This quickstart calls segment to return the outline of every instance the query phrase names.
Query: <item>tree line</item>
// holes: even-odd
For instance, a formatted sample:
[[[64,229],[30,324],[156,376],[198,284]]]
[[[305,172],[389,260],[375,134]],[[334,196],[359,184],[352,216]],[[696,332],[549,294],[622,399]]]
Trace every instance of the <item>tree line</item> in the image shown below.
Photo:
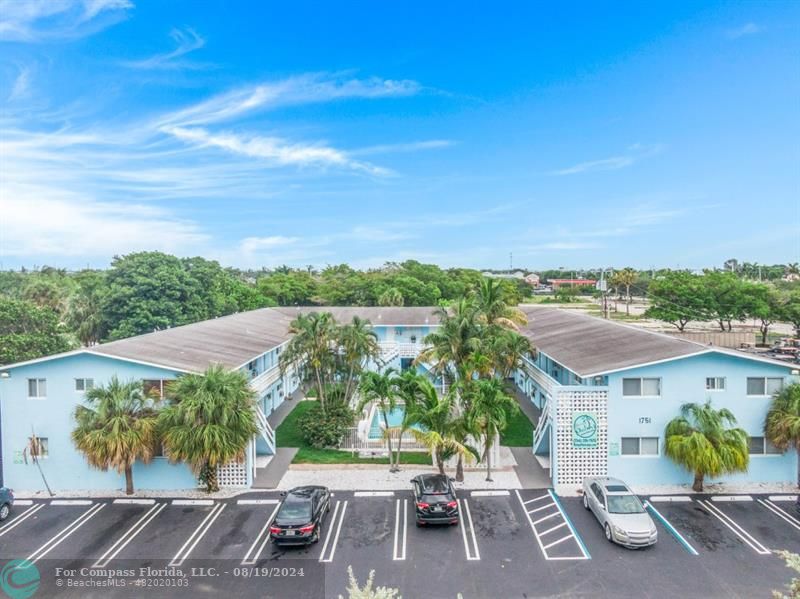
[[[721,331],[731,331],[734,322],[742,322],[749,318],[755,319],[759,324],[762,344],[766,344],[770,328],[776,322],[789,322],[796,328],[796,335],[800,337],[800,285],[796,282],[761,282],[741,278],[735,272],[705,271],[702,275],[683,271],[668,271],[652,281],[649,286],[647,295],[650,305],[644,315],[672,324],[682,332],[690,321],[716,321]]]
[[[46,267],[33,271],[0,271],[0,364],[7,364],[101,342],[119,339],[238,312],[272,306],[316,305],[393,306],[434,306],[447,303],[469,292],[483,278],[479,271],[468,269],[445,269],[411,260],[400,263],[389,263],[378,269],[359,271],[344,264],[331,266],[319,271],[281,267],[271,271],[244,271],[222,267],[216,262],[199,257],[181,258],[158,252],[141,252],[114,258],[109,269],[72,272]],[[501,284],[513,302],[520,301],[527,284],[504,280]]]

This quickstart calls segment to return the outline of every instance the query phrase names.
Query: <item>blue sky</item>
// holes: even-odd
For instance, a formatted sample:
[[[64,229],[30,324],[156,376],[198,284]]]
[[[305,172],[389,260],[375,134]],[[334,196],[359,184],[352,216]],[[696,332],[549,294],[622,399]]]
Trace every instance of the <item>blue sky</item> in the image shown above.
[[[0,1],[0,259],[4,268],[23,265],[106,266],[113,255],[146,249],[209,257],[239,267],[348,263],[365,268],[410,258],[447,266],[506,267],[513,251],[515,267],[711,266],[731,257],[764,263],[800,260],[800,2],[779,2],[502,3],[250,2],[107,0]]]

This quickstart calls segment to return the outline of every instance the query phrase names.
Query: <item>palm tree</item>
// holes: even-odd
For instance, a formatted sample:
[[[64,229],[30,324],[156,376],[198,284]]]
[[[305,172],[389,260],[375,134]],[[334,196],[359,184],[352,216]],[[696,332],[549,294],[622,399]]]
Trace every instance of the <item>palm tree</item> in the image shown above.
[[[767,439],[777,448],[785,451],[793,445],[798,454],[798,487],[800,487],[800,384],[795,383],[785,387],[774,396],[765,421],[764,432]]]
[[[333,351],[338,334],[337,327],[333,316],[329,313],[312,312],[308,314],[302,314],[292,321],[288,331],[293,335],[286,348],[280,358],[280,368],[283,373],[291,367],[306,373],[316,390],[322,411],[326,409],[326,389],[332,381],[335,367],[335,355]]]
[[[396,409],[398,396],[396,370],[390,367],[384,373],[370,372],[364,373],[359,386],[362,399],[359,404],[358,411],[370,402],[378,405],[384,422],[384,436],[386,440],[389,457],[389,472],[397,471],[393,460],[392,437],[392,429],[389,425],[388,415]]]
[[[404,298],[401,292],[396,287],[390,287],[379,296],[377,302],[379,306],[404,306]]]
[[[454,414],[455,400],[455,395],[451,393],[440,396],[429,380],[421,380],[419,384],[419,391],[416,403],[408,408],[410,421],[417,424],[420,428],[412,428],[411,432],[418,441],[426,446],[435,459],[440,474],[445,475],[444,462],[455,454],[460,457],[473,456],[477,458],[478,453],[474,448],[463,442],[462,431],[462,419]]]
[[[506,393],[503,382],[498,379],[476,380],[472,385],[473,396],[470,403],[471,407],[468,417],[470,421],[470,427],[477,431],[479,435],[483,440],[484,452],[483,457],[486,461],[487,472],[486,481],[492,481],[491,474],[491,450],[495,440],[507,425],[508,417],[518,412],[519,407],[516,401]]]
[[[631,293],[630,288],[635,282],[638,276],[638,272],[629,267],[624,268],[624,269],[617,271],[612,275],[611,280],[612,284],[618,288],[625,287],[626,307],[626,314],[630,314]]]
[[[137,459],[147,463],[152,459],[158,439],[157,430],[156,399],[147,396],[140,381],[121,382],[115,375],[107,386],[98,386],[86,391],[85,405],[79,405],[73,414],[77,424],[71,435],[75,445],[86,457],[90,465],[104,471],[112,468],[125,475],[127,495],[134,493],[132,466]]]
[[[461,378],[466,361],[469,356],[480,349],[480,331],[477,308],[473,300],[467,298],[463,298],[453,304],[450,309],[440,307],[433,313],[438,317],[440,324],[438,329],[425,337],[424,342],[428,347],[421,352],[417,358],[418,363],[429,362],[433,364],[433,370],[438,374],[449,374],[455,379]]]
[[[342,326],[339,330],[339,343],[341,347],[341,357],[347,371],[343,399],[349,405],[351,393],[355,391],[355,383],[357,376],[361,374],[369,360],[377,358],[380,352],[377,335],[372,331],[370,321],[354,316],[350,324]]]
[[[521,367],[523,357],[527,355],[532,355],[536,352],[534,346],[528,338],[513,331],[500,331],[491,341],[490,350],[497,374],[504,380],[510,378],[515,370]]]
[[[429,381],[426,376],[412,370],[408,370],[400,374],[396,379],[396,387],[398,399],[402,401],[404,406],[403,413],[403,418],[399,426],[393,428],[393,433],[398,434],[398,443],[395,464],[396,470],[399,470],[403,436],[415,423],[413,419],[414,410],[421,392],[421,385]]]
[[[527,324],[527,317],[521,310],[508,304],[505,291],[501,283],[493,278],[486,277],[481,280],[475,294],[477,308],[484,322],[489,325],[494,325],[518,331],[519,325]]]
[[[221,365],[212,365],[202,374],[189,374],[181,376],[167,387],[172,402],[160,412],[158,420],[167,456],[173,461],[186,461],[197,474],[209,493],[218,491],[217,468],[235,460],[240,461],[244,460],[246,448],[258,431],[255,413],[255,395],[250,386],[246,375],[240,371],[229,371]]]
[[[706,404],[687,403],[681,406],[681,415],[668,423],[665,432],[666,443],[665,452],[668,457],[694,474],[693,491],[702,492],[704,479],[707,475],[714,477],[729,473],[746,471],[749,464],[748,435],[742,428],[734,428],[736,420],[732,413],[726,409],[715,410],[709,400]]]

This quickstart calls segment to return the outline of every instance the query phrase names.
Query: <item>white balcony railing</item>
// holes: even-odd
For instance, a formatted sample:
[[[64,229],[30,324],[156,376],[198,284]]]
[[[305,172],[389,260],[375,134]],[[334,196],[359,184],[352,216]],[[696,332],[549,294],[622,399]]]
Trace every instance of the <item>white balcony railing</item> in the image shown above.
[[[251,388],[260,396],[267,391],[270,387],[281,379],[280,367],[276,365],[252,379],[250,383]]]
[[[557,389],[561,387],[560,383],[548,375],[527,358],[523,358],[524,369],[526,373],[534,382],[549,398],[553,398]]]

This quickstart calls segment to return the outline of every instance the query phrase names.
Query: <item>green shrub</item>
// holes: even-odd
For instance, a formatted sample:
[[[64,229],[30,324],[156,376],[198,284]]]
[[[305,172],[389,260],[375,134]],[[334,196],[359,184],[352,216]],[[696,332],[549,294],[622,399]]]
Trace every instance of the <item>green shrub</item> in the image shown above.
[[[344,402],[329,401],[324,412],[319,404],[315,404],[302,415],[298,423],[304,439],[309,446],[316,448],[330,448],[338,446],[349,427],[353,426],[354,420],[354,413]]]

